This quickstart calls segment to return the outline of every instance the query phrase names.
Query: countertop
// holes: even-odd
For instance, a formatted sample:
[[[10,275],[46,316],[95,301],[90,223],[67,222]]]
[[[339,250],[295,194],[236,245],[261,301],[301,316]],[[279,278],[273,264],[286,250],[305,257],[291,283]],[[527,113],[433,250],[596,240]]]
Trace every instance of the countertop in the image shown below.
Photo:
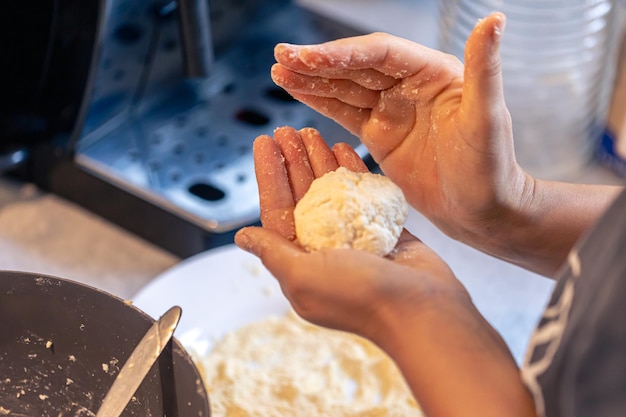
[[[0,269],[25,271],[57,276],[85,283],[124,298],[129,298],[158,274],[176,264],[180,259],[68,201],[37,189],[34,185],[17,182],[6,178],[0,178]]]

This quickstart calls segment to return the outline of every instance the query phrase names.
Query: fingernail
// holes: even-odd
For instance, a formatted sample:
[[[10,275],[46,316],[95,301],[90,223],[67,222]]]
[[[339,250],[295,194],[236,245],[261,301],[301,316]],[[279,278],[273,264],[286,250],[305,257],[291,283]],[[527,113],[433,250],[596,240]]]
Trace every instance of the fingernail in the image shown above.
[[[321,54],[317,53],[311,53],[311,47],[303,47],[298,50],[293,52],[297,54],[298,59],[309,68],[314,70],[317,69],[320,64],[324,63],[326,58],[324,58]]]
[[[495,13],[494,14],[494,18],[496,23],[494,26],[493,30],[494,38],[499,39],[502,35],[504,31],[506,24],[506,17],[503,13],[497,12]]]
[[[302,46],[286,43],[280,43],[275,46],[274,50],[274,54],[277,59],[280,56],[288,58],[292,60],[298,59],[298,51]]]
[[[249,236],[246,232],[245,228],[241,229],[235,234],[234,239],[235,244],[240,248],[248,252],[251,252],[251,240]]]

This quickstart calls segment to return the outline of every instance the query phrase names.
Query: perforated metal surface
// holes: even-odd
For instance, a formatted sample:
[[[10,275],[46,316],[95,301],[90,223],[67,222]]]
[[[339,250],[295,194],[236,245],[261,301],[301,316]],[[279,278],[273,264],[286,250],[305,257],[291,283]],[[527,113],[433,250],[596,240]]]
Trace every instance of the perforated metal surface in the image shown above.
[[[166,2],[158,8],[141,0],[111,1],[92,104],[77,148],[76,161],[86,169],[131,192],[211,231],[225,232],[258,219],[258,199],[252,159],[252,142],[258,134],[270,134],[277,126],[288,125],[296,127],[312,126],[318,128],[331,143],[342,141],[350,143],[364,156],[365,151],[354,137],[338,125],[294,101],[272,83],[268,73],[273,62],[273,46],[279,42],[311,43],[353,34],[352,30],[324,20],[286,1],[266,2],[261,10],[252,10],[243,2],[236,2],[250,12],[246,20],[233,20],[228,8],[213,16],[213,24],[224,31],[224,23],[240,23],[229,30],[242,33],[237,39],[226,31],[218,33],[215,66],[210,78],[203,80],[185,80],[182,74],[182,57],[175,14],[168,12]]]

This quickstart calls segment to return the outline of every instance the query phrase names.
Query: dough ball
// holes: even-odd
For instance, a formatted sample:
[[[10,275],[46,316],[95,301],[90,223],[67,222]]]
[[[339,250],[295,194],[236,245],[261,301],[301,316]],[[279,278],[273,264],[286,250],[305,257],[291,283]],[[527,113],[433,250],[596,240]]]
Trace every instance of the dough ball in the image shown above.
[[[389,179],[382,175],[370,173],[357,173],[342,167],[314,180],[306,194],[297,204],[294,212],[296,235],[300,244],[308,251],[343,248],[364,250],[383,257],[393,250],[401,233],[409,210],[408,205],[401,190]]]

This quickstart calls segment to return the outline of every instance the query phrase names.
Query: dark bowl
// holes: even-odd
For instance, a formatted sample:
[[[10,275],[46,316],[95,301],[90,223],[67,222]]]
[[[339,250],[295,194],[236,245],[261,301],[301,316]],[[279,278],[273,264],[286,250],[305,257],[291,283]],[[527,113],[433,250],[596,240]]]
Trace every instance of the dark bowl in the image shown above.
[[[88,286],[68,280],[44,275],[0,270],[0,415],[39,417],[79,417],[94,416],[115,377],[136,345],[154,321],[151,317],[118,297]],[[127,406],[122,416],[161,417],[206,417],[210,415],[208,397],[197,369],[188,354],[176,339],[172,339]]]

